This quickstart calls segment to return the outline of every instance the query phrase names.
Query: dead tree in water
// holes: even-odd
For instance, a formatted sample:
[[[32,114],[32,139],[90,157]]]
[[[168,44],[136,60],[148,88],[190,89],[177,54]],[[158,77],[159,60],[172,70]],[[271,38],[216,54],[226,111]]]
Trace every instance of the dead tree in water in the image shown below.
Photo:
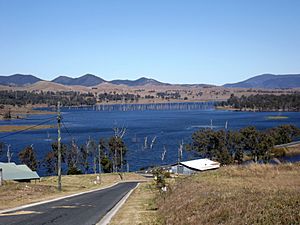
[[[125,136],[126,131],[126,127],[118,128],[120,127],[115,127],[113,128],[114,132],[114,135],[117,139],[117,137],[122,138],[123,138],[124,134]]]
[[[182,141],[179,145],[178,152],[178,165],[181,161],[182,159],[183,149],[183,145],[184,147],[183,139]]]
[[[163,151],[161,156],[161,160],[164,161],[167,151],[166,147],[164,145],[163,147]]]
[[[157,137],[158,136],[154,136],[154,137],[151,142],[150,147],[150,149],[152,149]]]

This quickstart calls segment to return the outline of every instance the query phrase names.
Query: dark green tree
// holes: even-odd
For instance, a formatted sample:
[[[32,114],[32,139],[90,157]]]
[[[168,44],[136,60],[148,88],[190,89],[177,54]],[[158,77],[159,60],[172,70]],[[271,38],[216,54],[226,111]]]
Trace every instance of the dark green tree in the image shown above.
[[[81,146],[80,149],[81,156],[80,161],[81,166],[84,168],[85,174],[87,174],[89,169],[89,154],[87,146],[87,144],[85,144]]]
[[[254,126],[250,126],[240,130],[240,132],[242,136],[242,142],[244,146],[244,151],[246,151],[246,153],[251,154],[252,157],[255,162],[257,162],[259,157],[259,151],[258,147],[259,141],[259,133]]]
[[[264,162],[268,162],[270,160],[271,156],[271,150],[273,149],[275,141],[274,138],[269,135],[265,133],[261,133],[259,134],[258,153],[258,158],[264,161]]]

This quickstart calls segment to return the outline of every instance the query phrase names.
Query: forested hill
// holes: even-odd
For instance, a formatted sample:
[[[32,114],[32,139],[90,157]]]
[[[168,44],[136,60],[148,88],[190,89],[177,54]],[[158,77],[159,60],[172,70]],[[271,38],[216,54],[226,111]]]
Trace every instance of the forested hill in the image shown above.
[[[259,75],[238,83],[227,84],[223,85],[224,87],[233,88],[267,88],[271,89],[278,88],[299,88],[300,86],[300,74],[294,74],[280,75],[266,74],[262,74],[264,75]]]
[[[218,103],[217,105],[220,106],[225,106],[240,110],[266,111],[300,111],[300,96],[299,92],[294,94],[278,95],[271,95],[267,94],[261,95],[254,95],[237,97],[232,94],[230,98],[225,102]]]

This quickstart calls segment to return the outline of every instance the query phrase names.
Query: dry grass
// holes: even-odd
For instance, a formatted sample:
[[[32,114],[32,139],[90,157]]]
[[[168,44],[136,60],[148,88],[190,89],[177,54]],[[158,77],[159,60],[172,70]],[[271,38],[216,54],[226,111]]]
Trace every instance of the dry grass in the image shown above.
[[[300,144],[298,144],[290,146],[284,149],[286,149],[286,155],[288,156],[292,155],[296,155],[300,154]]]
[[[290,146],[284,147],[277,147],[272,149],[272,154],[274,157],[291,156],[299,155],[300,153],[300,144],[295,144]]]
[[[74,175],[62,176],[62,192],[59,192],[56,187],[57,187],[57,177],[43,177],[39,183],[39,181],[30,183],[26,183],[8,182],[4,185],[0,187],[0,209],[10,208],[26,204],[54,198],[84,191],[95,189],[108,186],[122,180],[118,174],[104,174],[101,176],[102,180],[101,184],[95,184],[96,179],[96,175],[92,174],[86,175]],[[143,180],[144,178],[137,174],[131,173],[124,173],[124,180]]]
[[[256,224],[300,224],[300,164],[274,166],[268,165],[232,166],[220,168],[219,170],[200,173],[196,175],[178,180],[175,185],[171,185],[171,191],[165,200],[159,200],[159,215],[165,224]]]
[[[157,194],[157,190],[154,186],[148,182],[146,183],[141,183],[137,189],[133,192],[127,200],[125,204],[121,207],[120,211],[115,215],[109,225],[137,225],[141,224],[146,225],[150,225],[161,224],[157,220],[157,208],[154,199]]]

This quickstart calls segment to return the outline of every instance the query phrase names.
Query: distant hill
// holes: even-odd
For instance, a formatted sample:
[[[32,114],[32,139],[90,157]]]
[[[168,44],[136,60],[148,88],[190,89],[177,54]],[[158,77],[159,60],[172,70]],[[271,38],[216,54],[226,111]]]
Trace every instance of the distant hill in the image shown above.
[[[91,74],[87,74],[77,78],[73,78],[65,76],[60,76],[51,81],[53,82],[65,85],[79,85],[88,87],[95,86],[101,83],[106,82],[105,80],[101,78]]]
[[[119,85],[136,86],[152,85],[156,86],[157,85],[171,85],[167,83],[163,83],[153,79],[149,78],[148,78],[143,77],[136,80],[113,80],[108,83]]]
[[[42,90],[45,91],[74,91],[74,90],[82,92],[86,92],[90,91],[90,89],[89,87],[79,86],[63,85],[63,84],[56,83],[49,81],[41,81],[37,82],[32,85],[24,87],[20,87],[18,88],[19,90],[36,91]]]
[[[300,86],[300,74],[292,74],[282,75],[266,74],[262,74],[264,75],[259,75],[246,80],[241,82],[228,84],[223,85],[224,87],[231,88],[271,88],[269,89],[276,88],[299,88]]]
[[[0,83],[1,85],[12,86],[27,86],[35,83],[42,80],[32,75],[14,74],[15,75],[5,76],[0,76]]]
[[[65,85],[78,85],[90,87],[92,86],[96,86],[100,84],[105,82],[109,84],[120,85],[134,86],[153,85],[168,85],[170,84],[163,83],[153,79],[143,77],[136,80],[123,80],[117,79],[119,80],[106,81],[103,79],[94,75],[90,74],[87,74],[83,76],[78,78],[73,78],[65,76],[60,76],[51,81],[53,82]]]

